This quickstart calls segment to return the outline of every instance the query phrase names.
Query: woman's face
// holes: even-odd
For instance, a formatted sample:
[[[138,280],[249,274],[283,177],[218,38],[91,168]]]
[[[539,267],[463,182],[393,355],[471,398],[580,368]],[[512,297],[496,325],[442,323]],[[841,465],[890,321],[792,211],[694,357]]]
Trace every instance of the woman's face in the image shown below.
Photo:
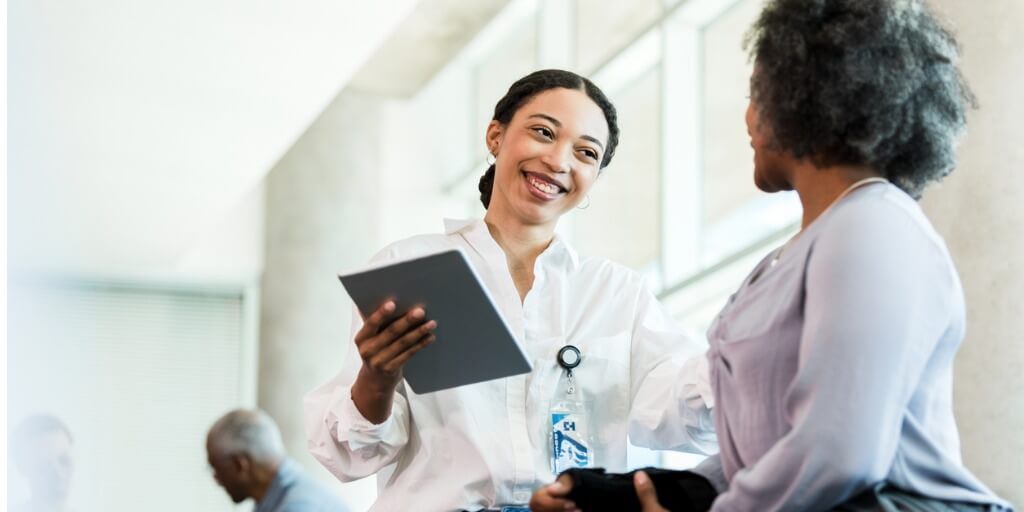
[[[761,119],[757,105],[751,94],[745,118],[751,146],[754,151],[754,182],[759,189],[765,192],[776,192],[793,188],[790,182],[789,171],[791,160],[783,153],[771,147],[771,135],[770,126]],[[758,73],[756,63],[754,74]]]
[[[527,225],[554,224],[561,215],[578,205],[586,196],[597,177],[607,141],[609,130],[602,109],[582,91],[558,88],[539,93],[519,108],[507,126],[492,120],[487,132],[487,143],[491,152],[496,155],[496,172],[488,217],[508,215]]]

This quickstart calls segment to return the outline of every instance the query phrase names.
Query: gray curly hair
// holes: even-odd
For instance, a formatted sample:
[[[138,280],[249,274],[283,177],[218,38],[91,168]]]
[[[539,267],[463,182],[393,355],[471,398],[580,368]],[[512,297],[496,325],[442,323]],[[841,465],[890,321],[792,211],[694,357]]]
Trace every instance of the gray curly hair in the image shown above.
[[[944,28],[922,0],[770,0],[746,36],[744,45],[757,67],[751,82],[751,97],[771,134],[773,147],[813,161],[818,167],[841,164],[870,166],[913,197],[919,198],[927,185],[948,175],[955,166],[955,145],[966,124],[966,110],[977,105],[957,65],[960,50],[952,33]]]

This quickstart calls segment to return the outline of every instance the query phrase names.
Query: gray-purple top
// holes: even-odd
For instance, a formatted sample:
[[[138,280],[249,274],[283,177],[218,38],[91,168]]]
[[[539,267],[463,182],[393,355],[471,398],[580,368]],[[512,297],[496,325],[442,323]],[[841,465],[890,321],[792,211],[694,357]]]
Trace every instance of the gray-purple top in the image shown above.
[[[760,262],[728,302],[708,331],[711,379],[715,394],[715,423],[728,490],[715,501],[713,511],[826,510],[884,480],[901,489],[944,500],[994,504],[1010,508],[962,465],[952,402],[952,364],[966,327],[962,286],[945,245],[913,199],[889,183],[875,183],[856,189],[810,224],[772,266],[774,252]]]

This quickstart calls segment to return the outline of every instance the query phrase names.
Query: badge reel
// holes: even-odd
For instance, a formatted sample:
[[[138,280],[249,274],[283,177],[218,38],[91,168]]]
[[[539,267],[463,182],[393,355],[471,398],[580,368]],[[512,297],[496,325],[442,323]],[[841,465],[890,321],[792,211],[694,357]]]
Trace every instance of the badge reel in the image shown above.
[[[584,468],[593,466],[594,454],[590,445],[586,411],[581,391],[577,392],[573,369],[580,364],[582,357],[579,349],[572,345],[567,345],[558,352],[557,359],[558,363],[565,371],[565,388],[558,387],[550,409],[551,437],[552,444],[551,461],[552,470],[555,475],[572,468]]]

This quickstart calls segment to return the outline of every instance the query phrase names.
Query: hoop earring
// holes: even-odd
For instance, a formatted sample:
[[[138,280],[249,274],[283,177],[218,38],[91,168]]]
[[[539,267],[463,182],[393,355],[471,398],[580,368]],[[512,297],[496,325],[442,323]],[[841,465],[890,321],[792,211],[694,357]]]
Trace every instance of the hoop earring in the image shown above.
[[[582,210],[589,208],[590,204],[590,198],[588,193],[585,197],[586,197],[586,204],[583,206],[578,206],[575,208]]]

